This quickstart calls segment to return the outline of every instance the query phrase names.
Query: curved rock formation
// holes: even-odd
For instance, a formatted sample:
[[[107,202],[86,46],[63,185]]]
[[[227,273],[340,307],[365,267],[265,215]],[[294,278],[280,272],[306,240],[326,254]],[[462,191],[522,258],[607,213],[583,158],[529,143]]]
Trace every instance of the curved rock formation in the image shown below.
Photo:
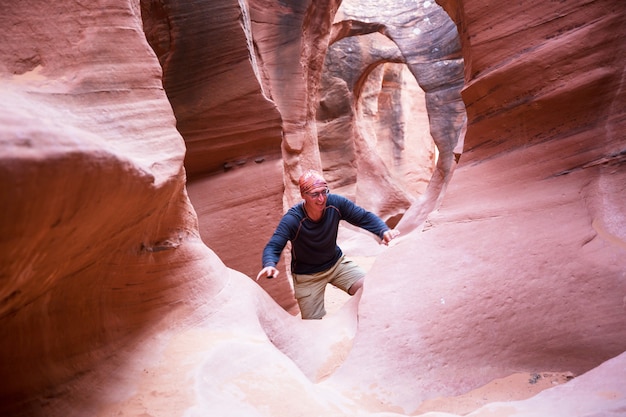
[[[369,395],[410,412],[426,397],[455,395],[516,370],[557,370],[581,373],[624,351],[624,292],[626,285],[624,246],[624,216],[610,208],[624,207],[624,140],[617,133],[624,128],[624,67],[619,52],[625,50],[624,15],[612,1],[577,6],[553,3],[540,13],[523,13],[514,6],[487,13],[479,4],[446,2],[445,7],[460,26],[466,66],[466,86],[462,94],[468,110],[468,124],[464,153],[439,211],[430,215],[420,234],[411,234],[375,264],[360,304],[359,332],[349,358],[333,378],[338,387],[353,382],[357,372]],[[505,16],[520,14],[525,18],[508,27]],[[368,372],[362,372],[362,364],[368,360]]]
[[[325,2],[147,2],[116,0],[78,2],[27,0],[5,4],[0,20],[7,35],[0,40],[0,198],[3,208],[0,224],[0,414],[17,416],[204,415],[403,416],[435,409],[433,401],[473,392],[512,374],[572,373],[576,378],[524,401],[473,405],[473,417],[505,413],[512,416],[618,414],[626,408],[624,381],[626,265],[626,208],[624,56],[626,12],[617,0],[505,3],[440,1],[458,28],[465,71],[462,96],[467,112],[466,126],[455,88],[440,80],[459,71],[435,60],[420,62],[410,40],[437,5],[398,1],[380,10],[363,1],[359,14],[351,3]],[[322,321],[303,321],[293,316],[283,281],[267,292],[221,259],[219,242],[229,239],[228,225],[235,220],[239,249],[250,271],[281,210],[295,198],[294,179],[303,166],[323,163],[316,132],[324,56],[335,36],[332,24],[362,14],[351,23],[395,41],[387,60],[406,63],[425,92],[432,134],[442,155],[426,193],[408,209],[398,226],[405,232],[390,248],[353,234],[347,240],[356,255],[376,255],[363,291]],[[459,47],[447,23],[433,39]],[[243,142],[226,141],[216,125],[223,121],[226,130],[237,129]],[[374,164],[369,180],[391,180],[382,166]],[[353,116],[359,114],[365,101],[350,102]],[[459,60],[453,47],[438,58]],[[419,11],[420,21],[398,12]],[[213,38],[228,44],[206,45]]]
[[[363,190],[382,189],[380,199],[398,201],[393,205],[403,207],[402,199],[393,195],[394,183],[385,172],[379,172],[382,165],[373,152],[366,150],[369,136],[362,120],[364,110],[359,98],[369,73],[375,66],[385,62],[399,62],[405,64],[425,93],[425,101],[428,112],[430,132],[439,152],[436,168],[423,195],[411,205],[397,227],[404,232],[412,231],[422,223],[426,215],[436,208],[451,177],[462,143],[465,121],[465,110],[459,95],[463,82],[463,67],[457,33],[453,23],[440,7],[433,2],[427,1],[422,3],[398,2],[381,3],[365,0],[365,1],[344,1],[333,30],[333,41],[348,36],[380,33],[393,42],[378,57],[374,54],[366,58],[366,69],[354,83],[356,115],[357,119],[354,135],[364,156],[360,160]],[[366,205],[375,203],[366,200]],[[374,205],[380,212],[381,207]]]
[[[0,219],[0,256],[1,276],[0,299],[0,370],[1,374],[0,405],[2,415],[80,415],[79,404],[96,404],[116,387],[108,377],[119,368],[127,366],[128,353],[138,348],[149,329],[168,328],[161,319],[172,312],[193,311],[225,286],[218,258],[200,242],[195,214],[185,193],[184,142],[174,128],[174,118],[161,85],[161,71],[142,29],[137,4],[114,1],[92,2],[87,9],[82,4],[32,1],[6,4],[0,22],[10,30],[0,43],[2,96],[0,118],[0,199],[3,207]]]

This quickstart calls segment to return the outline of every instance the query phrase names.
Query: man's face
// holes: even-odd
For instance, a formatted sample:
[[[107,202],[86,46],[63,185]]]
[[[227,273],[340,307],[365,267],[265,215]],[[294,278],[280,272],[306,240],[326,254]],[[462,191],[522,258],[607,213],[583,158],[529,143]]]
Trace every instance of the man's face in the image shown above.
[[[328,187],[324,186],[320,186],[302,194],[303,198],[304,198],[307,205],[314,207],[325,207],[326,202],[329,191]]]

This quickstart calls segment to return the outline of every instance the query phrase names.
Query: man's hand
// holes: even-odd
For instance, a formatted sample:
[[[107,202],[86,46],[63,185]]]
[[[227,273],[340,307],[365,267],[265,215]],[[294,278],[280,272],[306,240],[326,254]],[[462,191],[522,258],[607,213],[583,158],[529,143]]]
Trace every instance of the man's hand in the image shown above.
[[[264,276],[268,278],[273,278],[278,276],[279,274],[279,270],[272,266],[267,266],[269,267],[264,267],[258,274],[256,278],[257,281],[262,277]]]
[[[390,241],[400,235],[399,231],[394,229],[390,229],[390,230],[385,231],[383,235],[383,239],[382,243],[386,245],[388,245]]]

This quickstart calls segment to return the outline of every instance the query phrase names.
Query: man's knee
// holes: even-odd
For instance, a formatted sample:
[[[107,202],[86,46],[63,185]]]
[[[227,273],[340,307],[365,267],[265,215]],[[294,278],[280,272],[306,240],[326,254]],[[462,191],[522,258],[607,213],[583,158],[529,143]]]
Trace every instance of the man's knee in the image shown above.
[[[354,295],[359,290],[363,287],[364,280],[364,276],[363,278],[361,278],[352,285],[348,290],[348,294],[350,295]]]

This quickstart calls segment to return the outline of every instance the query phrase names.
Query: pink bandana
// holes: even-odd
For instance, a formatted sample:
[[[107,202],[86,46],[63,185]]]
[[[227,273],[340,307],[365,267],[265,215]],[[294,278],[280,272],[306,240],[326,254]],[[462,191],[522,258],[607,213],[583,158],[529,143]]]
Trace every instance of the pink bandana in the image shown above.
[[[299,179],[299,184],[300,190],[302,194],[306,193],[313,189],[327,186],[327,183],[320,172],[313,170],[307,170]]]

